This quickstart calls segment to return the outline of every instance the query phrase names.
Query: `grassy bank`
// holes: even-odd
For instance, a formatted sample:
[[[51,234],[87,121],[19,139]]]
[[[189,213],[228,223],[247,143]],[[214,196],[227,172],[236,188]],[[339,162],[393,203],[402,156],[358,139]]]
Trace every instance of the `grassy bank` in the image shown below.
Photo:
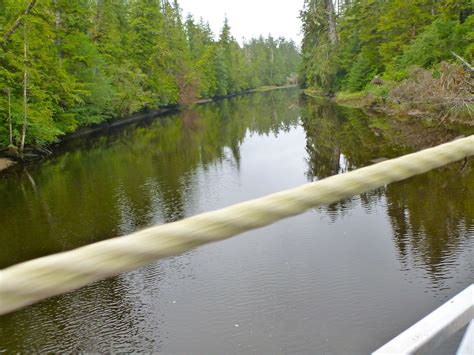
[[[261,86],[254,89],[250,90],[250,92],[266,92],[276,90],[286,89],[295,88],[299,86],[295,84],[290,84],[292,85],[274,86]]]
[[[385,114],[416,118],[426,118],[442,124],[447,122],[458,123],[474,126],[474,97],[472,93],[473,87],[472,73],[460,66],[446,63],[442,63],[438,71],[434,72],[414,67],[410,72],[407,78],[399,82],[389,81],[381,81],[378,85],[368,84],[362,91],[354,92],[338,92],[333,98],[336,103],[340,105],[358,108],[385,113]],[[319,90],[309,89],[304,92],[311,97],[323,95]]]

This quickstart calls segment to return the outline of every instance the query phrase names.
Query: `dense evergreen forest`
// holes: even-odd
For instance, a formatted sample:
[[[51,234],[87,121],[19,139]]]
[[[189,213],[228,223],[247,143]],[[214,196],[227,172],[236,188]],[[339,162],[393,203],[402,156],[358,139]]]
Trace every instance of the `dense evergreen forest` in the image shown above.
[[[305,86],[319,90],[325,94],[332,95],[343,92],[349,98],[349,93],[363,91],[365,96],[369,94],[385,104],[403,106],[407,109],[414,108],[452,114],[464,113],[465,117],[473,117],[473,93],[474,27],[473,4],[471,0],[307,0],[301,14],[304,36],[302,47],[302,64],[300,74],[301,80]],[[372,100],[368,104],[378,104]],[[354,96],[359,99],[362,95]]]
[[[0,0],[0,146],[18,147],[21,153],[25,145],[43,145],[55,141],[61,136],[82,126],[98,123],[114,117],[122,117],[143,110],[178,104],[189,104],[200,98],[224,96],[262,86],[282,85],[294,82],[300,58],[296,44],[283,38],[261,37],[240,44],[232,35],[229,23],[225,20],[221,31],[216,37],[204,19],[196,20],[190,16],[184,19],[178,1],[152,0]]]

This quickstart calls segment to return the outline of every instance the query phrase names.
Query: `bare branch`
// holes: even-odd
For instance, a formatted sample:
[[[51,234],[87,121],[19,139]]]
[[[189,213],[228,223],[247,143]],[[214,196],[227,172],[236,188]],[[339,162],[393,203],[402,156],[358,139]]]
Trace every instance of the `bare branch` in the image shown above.
[[[23,17],[28,15],[34,7],[37,1],[38,0],[32,0],[26,8],[17,18],[15,22],[6,32],[3,36],[1,45],[5,47],[5,45],[16,30],[22,25],[23,21]]]
[[[474,67],[471,66],[465,59],[455,53],[455,52],[451,52],[453,56],[454,56],[461,61],[464,65],[468,69],[473,73],[474,73]]]

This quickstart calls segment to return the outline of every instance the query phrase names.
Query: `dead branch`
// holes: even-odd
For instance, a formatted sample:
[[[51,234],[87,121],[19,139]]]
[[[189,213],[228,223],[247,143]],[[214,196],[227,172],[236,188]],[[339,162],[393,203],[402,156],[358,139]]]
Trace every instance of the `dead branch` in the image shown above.
[[[465,59],[458,55],[454,52],[451,52],[453,56],[454,56],[463,63],[466,68],[472,72],[470,73],[474,73],[474,67],[471,66]]]
[[[26,8],[17,18],[12,26],[7,30],[3,36],[1,45],[3,48],[10,38],[18,28],[22,25],[23,21],[23,17],[28,15],[36,4],[37,0],[32,0]]]

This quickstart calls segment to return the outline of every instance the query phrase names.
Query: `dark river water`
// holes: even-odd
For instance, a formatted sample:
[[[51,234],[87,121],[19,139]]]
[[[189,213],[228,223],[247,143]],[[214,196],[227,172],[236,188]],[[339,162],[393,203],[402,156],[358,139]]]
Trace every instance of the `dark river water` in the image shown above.
[[[462,162],[294,217],[223,242],[201,248],[43,302],[0,318],[0,352],[158,352],[166,354],[305,354],[365,354],[375,350],[474,281],[474,164]],[[395,157],[455,137],[458,132],[425,129],[420,125],[364,115],[360,111],[342,108],[329,103],[301,99],[298,90],[249,95],[197,107],[191,110],[150,120],[98,136],[68,142],[61,153],[37,166],[19,168],[0,175],[0,269],[30,259],[129,233],[151,225],[167,223],[371,164],[378,159]]]

